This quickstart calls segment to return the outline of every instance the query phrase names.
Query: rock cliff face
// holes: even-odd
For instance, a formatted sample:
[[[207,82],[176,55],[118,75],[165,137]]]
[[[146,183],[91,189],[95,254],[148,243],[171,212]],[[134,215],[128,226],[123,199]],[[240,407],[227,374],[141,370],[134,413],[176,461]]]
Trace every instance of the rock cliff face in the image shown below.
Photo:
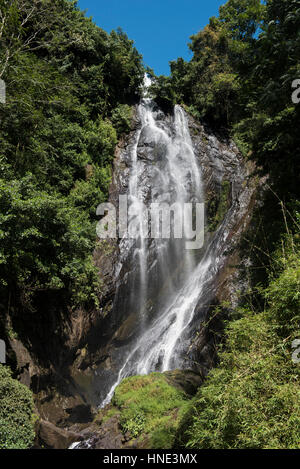
[[[186,114],[195,155],[202,172],[205,198],[206,216],[206,243],[204,248],[196,254],[196,261],[200,263],[207,247],[212,251],[215,260],[211,267],[211,275],[206,279],[204,288],[199,296],[193,317],[180,340],[180,368],[192,369],[204,377],[216,361],[215,345],[220,339],[223,319],[227,316],[228,312],[238,304],[240,295],[247,285],[247,258],[240,251],[240,241],[249,225],[254,207],[259,183],[253,175],[253,166],[245,162],[232,142],[221,135],[217,135],[197,122]],[[120,370],[120,366],[140,336],[140,318],[138,314],[138,307],[134,307],[138,299],[129,299],[134,285],[138,288],[136,273],[137,266],[133,259],[133,252],[116,241],[102,241],[95,251],[95,258],[103,277],[102,314],[99,327],[95,327],[87,339],[87,354],[78,365],[90,375],[92,380],[88,398],[94,403],[99,404],[107,394]],[[142,130],[140,120],[136,117],[131,135],[119,147],[116,154],[114,174],[110,194],[110,201],[118,207],[118,195],[128,193],[132,168],[132,149],[136,142],[136,134]],[[137,148],[137,156],[142,162],[141,178],[145,200],[150,197],[152,167],[163,160],[165,149],[162,141],[154,141],[150,131],[146,128],[141,132]],[[168,287],[161,281],[151,284],[146,303],[147,315],[155,314]],[[157,125],[172,132],[174,117],[154,108],[154,114]],[[155,256],[154,248],[150,243],[148,254],[148,274],[151,280],[151,269]],[[132,361],[139,359],[136,355]]]
[[[96,310],[72,312],[64,323],[64,338],[61,348],[57,350],[57,362],[51,370],[43,370],[17,340],[12,340],[23,381],[32,387],[36,395],[37,406],[42,418],[59,426],[70,427],[77,433],[89,424],[95,415],[97,406],[101,403],[115,382],[125,358],[141,335],[141,322],[138,299],[131,298],[132,288],[137,282],[132,246],[125,247],[120,240],[99,240],[94,253],[95,264],[99,267],[101,282],[100,308]],[[194,255],[195,266],[200,265],[209,251],[212,261],[209,274],[193,308],[193,314],[177,346],[179,367],[184,370],[193,370],[200,378],[199,384],[216,361],[215,345],[220,341],[223,320],[238,303],[240,294],[247,286],[247,256],[240,250],[240,242],[249,225],[262,181],[256,179],[252,165],[244,161],[234,144],[224,136],[215,134],[183,111],[187,123],[195,157],[202,174],[203,193],[205,197],[206,223],[205,247]],[[137,144],[137,158],[141,165],[140,184],[143,189],[144,201],[151,198],[150,192],[158,181],[152,177],[156,166],[162,171],[166,150],[164,142],[153,138],[148,128],[142,129],[138,109],[132,123],[132,132],[120,143],[116,150],[113,178],[110,190],[110,202],[118,207],[119,195],[129,193],[132,168],[132,150]],[[162,282],[160,277],[159,282],[152,282],[146,296],[145,313],[155,318],[168,288],[167,282]],[[161,129],[173,139],[175,130],[173,115],[166,115],[155,106],[152,110],[156,127]],[[155,247],[149,242],[147,276],[155,278]],[[109,448],[109,435],[102,429],[101,437]],[[181,279],[183,267],[179,265],[174,277]],[[125,443],[117,431],[121,446]],[[133,363],[138,358],[133,355]],[[44,424],[43,433],[48,428]],[[48,439],[43,434],[43,441]],[[85,433],[92,434],[91,429]]]

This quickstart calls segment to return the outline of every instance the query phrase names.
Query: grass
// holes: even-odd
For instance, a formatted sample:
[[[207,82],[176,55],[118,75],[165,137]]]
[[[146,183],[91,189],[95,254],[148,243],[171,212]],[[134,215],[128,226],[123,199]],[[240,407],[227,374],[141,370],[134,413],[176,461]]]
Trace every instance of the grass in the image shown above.
[[[114,408],[120,412],[120,424],[124,434],[129,432],[132,437],[148,441],[147,446],[154,449],[163,448],[171,448],[174,442],[179,420],[188,401],[186,394],[170,385],[163,374],[157,373],[152,373],[147,376],[136,376],[125,379],[116,389],[112,402]],[[114,412],[112,408],[108,412]]]

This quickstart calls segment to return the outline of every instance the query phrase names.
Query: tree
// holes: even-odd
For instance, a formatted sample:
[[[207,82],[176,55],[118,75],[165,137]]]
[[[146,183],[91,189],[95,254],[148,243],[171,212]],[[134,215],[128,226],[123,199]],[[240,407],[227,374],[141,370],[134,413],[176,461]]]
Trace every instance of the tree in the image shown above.
[[[49,0],[3,0],[0,9],[0,42],[1,46],[0,65],[0,79],[4,76],[8,66],[14,57],[22,51],[33,51],[41,47],[41,36],[51,25],[53,21],[53,16],[54,10],[52,4]],[[31,27],[34,23],[35,27]]]
[[[59,0],[3,0],[0,9],[0,65],[7,87],[7,103],[0,106],[0,212],[0,293],[4,310],[22,308],[24,314],[36,311],[36,298],[58,293],[62,302],[72,308],[97,304],[100,282],[99,274],[91,261],[96,239],[96,206],[107,198],[117,134],[122,127],[128,130],[128,120],[132,104],[138,100],[144,72],[141,58],[126,35],[120,31],[108,34],[96,25],[79,10],[75,1]]]
[[[229,33],[232,40],[243,41],[251,41],[261,24],[265,10],[265,4],[260,0],[230,0],[219,8],[219,17]]]

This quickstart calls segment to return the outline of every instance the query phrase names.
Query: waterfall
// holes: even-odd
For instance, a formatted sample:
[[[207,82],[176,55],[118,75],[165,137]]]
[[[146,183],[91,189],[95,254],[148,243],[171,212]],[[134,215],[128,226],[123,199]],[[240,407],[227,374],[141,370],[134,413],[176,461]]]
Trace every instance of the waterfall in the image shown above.
[[[242,184],[246,175],[233,146],[227,151],[214,136],[209,136],[210,143],[203,146],[209,153],[201,157],[209,159],[215,180],[220,187],[225,173],[231,180],[231,205],[226,210],[215,232],[208,234],[201,249],[187,249],[191,235],[190,227],[184,223],[183,236],[175,236],[175,221],[171,219],[172,237],[149,236],[150,228],[145,209],[154,204],[182,207],[189,203],[203,204],[205,199],[204,178],[199,161],[199,148],[194,150],[189,128],[188,116],[180,106],[176,105],[172,115],[165,115],[148,95],[146,87],[145,95],[138,107],[138,127],[121,156],[122,171],[118,172],[118,187],[127,192],[129,199],[129,231],[137,235],[121,238],[119,245],[119,264],[116,269],[116,291],[113,303],[113,309],[107,324],[115,329],[107,354],[109,362],[96,370],[96,387],[102,407],[109,403],[116,387],[127,376],[148,374],[153,371],[165,372],[169,370],[193,368],[193,353],[189,353],[192,335],[206,317],[209,310],[216,299],[218,275],[226,264],[229,253],[248,218],[249,206],[254,189]],[[207,230],[203,225],[200,231]]]
[[[145,83],[145,94],[138,108],[138,115],[141,127],[136,131],[135,140],[130,153],[131,164],[128,187],[129,199],[129,222],[139,234],[134,241],[126,239],[120,241],[121,262],[130,259],[133,264],[133,274],[127,285],[130,298],[129,308],[138,308],[139,332],[134,344],[124,349],[123,358],[116,379],[102,404],[104,406],[111,401],[116,386],[127,376],[138,374],[147,374],[152,371],[164,371],[174,369],[180,365],[180,361],[178,344],[184,331],[192,320],[195,307],[206,281],[212,257],[206,255],[197,267],[195,252],[185,248],[189,234],[184,230],[182,239],[160,239],[149,239],[144,236],[148,228],[145,222],[144,204],[155,203],[159,204],[168,203],[183,207],[185,203],[205,202],[201,170],[196,159],[185,113],[180,106],[175,105],[173,118],[167,123],[160,118],[160,112],[154,102],[147,95],[147,89],[151,82],[147,77]],[[149,302],[153,302],[153,298],[160,286],[163,292],[154,301],[155,306],[149,315]],[[140,154],[143,147],[147,154]]]

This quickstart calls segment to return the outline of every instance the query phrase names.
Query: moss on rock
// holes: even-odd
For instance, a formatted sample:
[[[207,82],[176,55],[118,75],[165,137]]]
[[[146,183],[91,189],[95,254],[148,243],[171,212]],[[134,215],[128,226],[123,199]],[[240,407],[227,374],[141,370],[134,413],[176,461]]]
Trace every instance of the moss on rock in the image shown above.
[[[180,417],[188,402],[189,398],[187,394],[179,389],[171,385],[169,380],[164,374],[158,373],[151,373],[150,375],[144,376],[136,376],[127,378],[117,387],[110,407],[106,411],[109,416],[114,415],[118,415],[122,433],[128,437],[129,434],[131,440],[135,440],[135,446],[142,448],[171,448],[173,445]],[[101,421],[106,421],[105,412],[101,411]]]

